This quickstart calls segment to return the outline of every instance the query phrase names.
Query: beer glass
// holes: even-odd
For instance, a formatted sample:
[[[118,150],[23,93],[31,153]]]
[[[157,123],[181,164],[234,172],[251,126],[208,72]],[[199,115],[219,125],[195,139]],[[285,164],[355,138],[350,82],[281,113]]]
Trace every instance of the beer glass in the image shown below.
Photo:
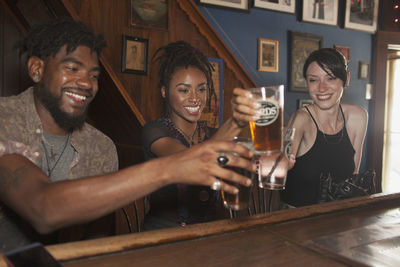
[[[248,208],[251,194],[252,186],[247,187],[238,183],[232,183],[225,181],[225,182],[230,184],[234,186],[240,190],[237,194],[232,194],[228,193],[223,190],[221,192],[223,203],[226,208],[234,210],[240,210]],[[253,181],[255,176],[255,174],[245,169],[234,167],[227,167],[225,168],[229,168],[234,171],[240,174],[249,178]],[[233,141],[237,143],[242,144],[250,149],[254,149],[250,138],[244,137],[235,137]],[[233,153],[231,152],[222,152],[225,153]]]
[[[252,140],[256,154],[268,153],[266,154],[276,153],[282,151],[283,110],[284,104],[284,85],[279,85],[277,86],[268,86],[248,89],[252,94],[253,98],[257,100],[261,105],[262,114],[258,120],[249,122],[250,126]]]
[[[292,152],[292,143],[294,139],[295,132],[295,128],[288,128],[284,134],[283,143],[284,150],[282,152],[258,155],[259,165],[258,173],[259,187],[271,190],[283,190],[285,189],[287,170],[284,164],[288,164],[289,159]]]

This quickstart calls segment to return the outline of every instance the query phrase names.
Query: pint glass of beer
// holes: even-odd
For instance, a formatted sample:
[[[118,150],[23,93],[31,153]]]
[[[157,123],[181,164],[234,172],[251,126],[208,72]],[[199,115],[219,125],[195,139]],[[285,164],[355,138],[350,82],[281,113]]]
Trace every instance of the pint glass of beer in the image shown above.
[[[224,181],[238,188],[239,192],[236,194],[232,194],[228,193],[223,190],[221,192],[223,203],[226,208],[237,211],[248,208],[251,194],[252,186],[248,187],[242,185],[238,183],[235,183]],[[240,174],[249,178],[253,181],[255,177],[255,173],[247,171],[249,170],[236,167],[225,167],[231,169]],[[249,148],[250,149],[254,149],[252,144],[251,139],[244,137],[235,137],[233,141]],[[227,153],[229,152],[224,152]]]
[[[283,124],[284,91],[284,85],[279,85],[277,86],[268,86],[249,89],[253,96],[261,105],[262,114],[258,120],[249,122],[250,126],[252,141],[257,154],[270,153],[276,153],[282,151],[283,142],[282,138]]]

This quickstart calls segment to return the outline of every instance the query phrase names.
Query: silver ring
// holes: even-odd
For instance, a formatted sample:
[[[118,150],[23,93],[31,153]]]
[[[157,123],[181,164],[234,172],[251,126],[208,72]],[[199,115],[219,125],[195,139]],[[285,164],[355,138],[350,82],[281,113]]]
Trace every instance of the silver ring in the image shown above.
[[[211,189],[217,191],[221,189],[222,188],[222,184],[221,184],[220,180],[217,179],[210,187]]]
[[[229,161],[228,157],[223,153],[221,154],[217,157],[217,161],[218,165],[222,167],[226,166]]]

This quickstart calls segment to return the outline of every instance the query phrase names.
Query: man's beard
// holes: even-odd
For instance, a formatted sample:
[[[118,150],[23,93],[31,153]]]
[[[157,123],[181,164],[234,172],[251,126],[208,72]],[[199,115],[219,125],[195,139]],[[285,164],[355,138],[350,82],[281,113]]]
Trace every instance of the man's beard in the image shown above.
[[[62,99],[62,94],[58,97],[54,96],[49,89],[42,85],[37,85],[34,90],[34,94],[39,100],[45,108],[49,111],[53,118],[56,123],[62,128],[66,130],[70,130],[81,129],[85,122],[88,109],[89,105],[87,105],[83,113],[77,116],[73,116],[65,112],[60,108]],[[62,88],[61,91],[62,92],[65,88]]]

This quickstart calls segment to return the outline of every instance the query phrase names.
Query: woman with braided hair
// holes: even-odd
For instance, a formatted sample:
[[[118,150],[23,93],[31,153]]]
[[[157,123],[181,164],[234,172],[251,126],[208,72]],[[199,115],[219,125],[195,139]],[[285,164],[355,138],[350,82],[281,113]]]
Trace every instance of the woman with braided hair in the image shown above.
[[[185,41],[178,41],[159,48],[154,55],[155,60],[160,62],[159,77],[159,85],[166,108],[165,115],[160,119],[147,123],[144,127],[142,135],[142,142],[146,160],[169,155],[186,149],[209,139],[229,140],[239,134],[248,121],[258,117],[258,104],[253,101],[245,90],[238,88],[234,88],[232,101],[233,111],[233,117],[229,118],[218,130],[207,126],[199,120],[204,108],[209,107],[212,100],[215,96],[211,75],[212,67],[205,55]],[[216,210],[219,203],[218,193],[207,187],[175,184],[163,188],[153,193],[150,197],[150,211],[145,221],[145,229],[154,229],[203,222],[216,219],[217,214]]]

